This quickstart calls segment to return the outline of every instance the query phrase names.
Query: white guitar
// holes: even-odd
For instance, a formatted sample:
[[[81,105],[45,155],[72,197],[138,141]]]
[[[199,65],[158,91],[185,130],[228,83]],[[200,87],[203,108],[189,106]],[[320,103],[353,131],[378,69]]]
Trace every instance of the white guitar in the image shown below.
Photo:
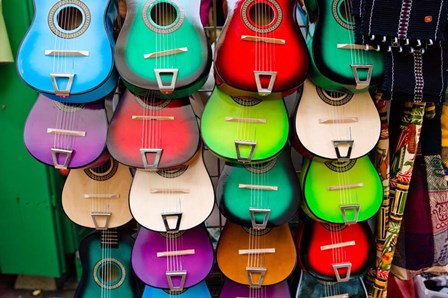
[[[305,150],[309,154],[326,159],[339,160],[355,159],[367,154],[375,147],[380,136],[380,131],[381,127],[379,114],[369,92],[365,92],[359,93],[327,91],[315,86],[308,78],[304,83],[303,93],[298,106],[295,118],[295,126],[296,136],[302,148],[298,148],[299,152]]]
[[[142,169],[137,169],[132,183],[129,198],[129,203],[132,215],[138,223],[147,229],[160,232],[179,231],[190,229],[205,221],[212,211],[215,198],[213,186],[203,161],[201,149],[189,165],[177,168],[154,171],[146,171]]]

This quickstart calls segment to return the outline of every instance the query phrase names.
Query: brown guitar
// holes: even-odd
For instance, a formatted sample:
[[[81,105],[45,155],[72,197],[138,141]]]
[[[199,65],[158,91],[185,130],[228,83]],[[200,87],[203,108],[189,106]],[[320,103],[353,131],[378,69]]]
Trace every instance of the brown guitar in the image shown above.
[[[284,224],[278,227],[255,230],[255,229],[244,227],[231,222],[227,221],[219,241],[217,249],[217,262],[219,267],[224,275],[235,282],[253,287],[267,286],[279,283],[289,277],[295,267],[296,261],[296,252],[293,240],[288,224]]]
[[[128,197],[132,181],[132,176],[128,167],[121,164],[109,157],[103,163],[98,166],[70,170],[62,192],[62,205],[65,212],[69,219],[79,225],[100,230],[121,226],[129,222],[132,218],[128,203]]]

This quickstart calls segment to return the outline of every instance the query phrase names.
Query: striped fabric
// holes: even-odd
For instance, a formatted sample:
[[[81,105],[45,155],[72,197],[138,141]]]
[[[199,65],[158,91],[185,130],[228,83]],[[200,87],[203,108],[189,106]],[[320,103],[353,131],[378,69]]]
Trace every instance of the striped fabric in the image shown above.
[[[446,23],[448,11],[448,0],[433,1],[429,0],[424,1],[414,0],[396,0],[392,1],[388,0],[353,0],[352,11],[357,20],[356,28],[357,26],[358,39],[362,37],[369,41],[370,44],[379,44],[386,47],[390,46],[395,47],[413,47],[415,48],[424,47],[432,43],[445,40]]]

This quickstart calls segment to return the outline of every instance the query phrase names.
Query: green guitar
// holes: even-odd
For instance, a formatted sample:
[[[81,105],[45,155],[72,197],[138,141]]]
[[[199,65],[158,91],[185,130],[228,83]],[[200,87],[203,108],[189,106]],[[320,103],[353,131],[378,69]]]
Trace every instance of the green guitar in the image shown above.
[[[250,165],[243,165],[226,163],[221,173],[217,186],[216,195],[218,206],[225,217],[241,225],[254,228],[262,228],[281,225],[287,222],[297,211],[300,201],[300,191],[299,182],[291,160],[290,151],[286,147],[277,157],[265,163]]]
[[[210,150],[219,157],[227,161],[234,162],[244,163],[248,162],[257,163],[269,160],[275,157],[285,145],[288,139],[289,127],[288,117],[286,108],[282,98],[277,95],[261,96],[254,97],[246,96],[237,97],[226,94],[216,86],[206,105],[201,118],[201,132],[203,140]]]
[[[343,223],[348,224],[366,220],[374,216],[381,206],[383,194],[383,187],[379,176],[368,156],[364,156],[360,158],[343,161],[321,161],[305,159],[300,176],[302,190],[304,197],[302,201],[302,209],[311,217],[316,220],[334,223]]]
[[[118,71],[129,90],[136,95],[144,96],[155,91],[161,97],[174,98],[188,96],[195,92],[205,83],[210,70],[212,57],[211,48],[200,20],[200,0],[127,0],[127,13],[125,21],[117,39],[115,54],[115,63]]]
[[[352,0],[308,0],[304,2],[310,15],[311,20],[317,19],[317,21],[312,23],[307,38],[307,44],[311,59],[310,78],[317,86],[326,90],[336,91],[346,89],[354,93],[363,92],[367,90],[370,85],[377,84],[381,82],[384,70],[383,53],[363,44],[356,44],[354,30],[355,21],[350,12]]]

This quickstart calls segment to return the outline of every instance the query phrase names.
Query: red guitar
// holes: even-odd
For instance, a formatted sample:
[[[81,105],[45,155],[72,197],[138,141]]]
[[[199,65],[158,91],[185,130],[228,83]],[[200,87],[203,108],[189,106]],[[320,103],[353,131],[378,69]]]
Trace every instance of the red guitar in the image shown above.
[[[194,156],[198,150],[200,142],[200,136],[198,124],[194,113],[188,98],[170,99],[161,99],[153,95],[146,97],[137,97],[127,90],[121,98],[110,124],[107,139],[107,146],[111,155],[119,162],[132,167],[148,169],[160,169],[180,166],[189,162]]]
[[[359,277],[365,274],[375,261],[375,253],[373,239],[373,235],[366,221],[350,225],[340,224],[333,224],[315,221],[307,217],[302,223],[299,229],[297,240],[297,244],[299,255],[299,263],[303,269],[316,278],[331,282],[343,282],[348,280],[353,277]]]
[[[216,83],[228,94],[237,96],[241,94],[241,90],[255,92],[261,95],[267,95],[273,92],[281,92],[285,95],[291,93],[298,88],[305,78],[308,70],[308,52],[296,18],[296,0],[228,0],[227,4],[229,13],[225,24],[216,45],[215,75]],[[239,67],[235,72],[235,65]]]

